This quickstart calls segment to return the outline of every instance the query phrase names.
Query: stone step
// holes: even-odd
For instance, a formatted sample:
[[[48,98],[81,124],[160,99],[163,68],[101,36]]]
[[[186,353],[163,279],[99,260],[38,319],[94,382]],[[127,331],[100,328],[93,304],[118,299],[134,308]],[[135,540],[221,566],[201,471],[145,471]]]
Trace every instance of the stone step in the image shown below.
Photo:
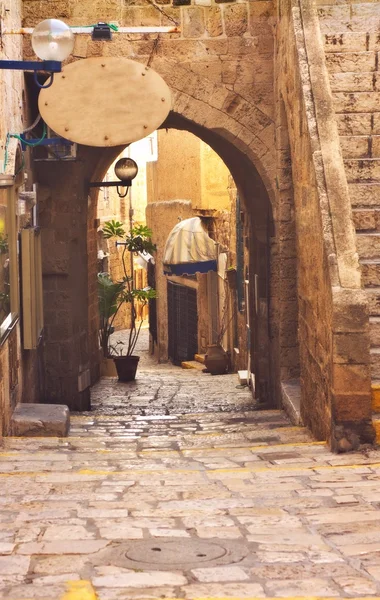
[[[195,369],[201,371],[203,371],[205,367],[204,366],[204,365],[199,362],[195,360],[193,361],[185,361],[181,362],[181,365],[182,369]]]
[[[376,135],[380,134],[380,119],[377,118],[376,113],[365,112],[363,113],[336,113],[336,117],[339,134],[342,136],[351,136],[355,135],[359,136],[364,135]]]
[[[196,361],[202,364],[206,363],[205,362],[205,354],[195,354],[194,359]]]
[[[378,87],[376,90],[351,92],[343,91],[336,91],[332,93],[333,97],[334,108],[337,113],[357,113],[374,112],[378,111],[380,100],[380,92]],[[378,81],[377,85],[379,85]]]
[[[340,136],[340,141],[342,152],[343,158],[368,158],[372,157],[371,151],[372,149],[372,139],[370,135],[364,135],[362,136]]]
[[[64,405],[26,403],[17,405],[13,413],[11,420],[11,431],[13,436],[18,437],[64,437],[68,436],[70,425],[70,413],[68,407]]]
[[[370,341],[371,347],[380,347],[380,317],[376,317],[373,316],[369,317],[369,327]]]
[[[347,179],[348,183],[371,183],[375,182],[380,183],[380,159],[346,159],[344,162]],[[379,107],[380,105],[380,94],[379,96]]]
[[[341,135],[340,138],[342,153],[344,158],[367,158],[380,159],[380,135],[369,135],[362,135],[358,136],[350,135]]]
[[[379,78],[379,73],[371,71],[369,72],[334,72],[330,73],[330,84],[333,92],[369,92],[378,90]]]
[[[380,258],[380,232],[365,232],[367,233],[358,232],[356,237],[357,241],[357,249],[360,259],[375,259]]]
[[[375,208],[353,208],[352,212],[355,228],[359,232],[370,231],[374,232],[380,229],[380,206],[379,209]]]
[[[346,31],[342,32],[322,32],[322,37],[325,53],[365,52],[369,50],[367,46],[367,36],[366,32],[355,32]]]
[[[360,260],[362,275],[362,285],[368,288],[380,287],[380,259],[366,259]]]
[[[380,380],[372,380],[371,387],[372,409],[374,413],[379,413],[380,411]]]
[[[371,347],[370,350],[370,356],[371,374],[371,378],[372,380],[376,380],[380,379],[380,346],[375,346],[377,347]]]
[[[380,207],[380,183],[349,183],[349,192],[351,203],[352,208],[361,208]]]
[[[380,286],[366,288],[366,294],[368,301],[369,316],[380,316]]]
[[[372,418],[373,422],[373,424],[376,434],[376,440],[377,444],[380,444],[380,415],[379,413],[375,413]]]
[[[353,72],[358,73],[367,73],[376,71],[376,54],[374,51],[352,52],[331,52],[325,53],[326,66],[330,74],[335,73]]]

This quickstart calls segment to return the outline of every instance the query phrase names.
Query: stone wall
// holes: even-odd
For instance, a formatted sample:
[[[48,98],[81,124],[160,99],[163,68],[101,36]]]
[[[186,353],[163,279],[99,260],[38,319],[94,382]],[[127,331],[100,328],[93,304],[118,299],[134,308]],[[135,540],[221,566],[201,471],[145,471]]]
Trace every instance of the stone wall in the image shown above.
[[[352,218],[332,101],[315,8],[308,0],[301,0],[298,9],[282,4],[280,41],[278,49],[279,83],[279,111],[283,97],[287,117],[281,125],[288,130],[292,160],[297,243],[299,327],[302,402],[301,407],[303,420],[320,439],[328,438],[334,450],[346,450],[373,439],[370,417],[370,403],[368,317],[360,281]]]
[[[37,352],[32,351],[22,352],[20,336],[20,322],[15,322],[10,333],[2,342],[0,346],[0,437],[9,433],[10,417],[13,409],[17,402],[24,401],[36,401],[39,395],[38,360]],[[25,126],[23,120],[25,116],[23,104],[23,78],[22,73],[15,71],[7,71],[1,70],[0,78],[0,171],[4,173],[4,158],[7,133],[20,133]],[[21,16],[22,4],[21,0],[15,0],[10,3],[0,3],[0,12],[5,28],[18,28],[21,24]],[[22,41],[19,36],[3,36],[1,52],[3,59],[22,59]],[[14,174],[15,164],[15,157],[9,152],[6,170],[9,174]],[[14,211],[10,218],[16,219]],[[6,191],[2,191],[2,197],[6,196]]]

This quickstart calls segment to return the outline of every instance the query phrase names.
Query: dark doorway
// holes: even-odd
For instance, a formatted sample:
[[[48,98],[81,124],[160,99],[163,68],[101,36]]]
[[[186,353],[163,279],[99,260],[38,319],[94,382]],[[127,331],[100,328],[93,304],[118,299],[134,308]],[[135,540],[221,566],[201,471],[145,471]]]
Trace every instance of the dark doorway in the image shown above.
[[[197,293],[195,289],[172,282],[168,280],[168,336],[169,334],[168,347],[169,359],[176,365],[180,365],[182,361],[190,360],[194,360],[194,356],[198,350],[198,326],[197,303]]]

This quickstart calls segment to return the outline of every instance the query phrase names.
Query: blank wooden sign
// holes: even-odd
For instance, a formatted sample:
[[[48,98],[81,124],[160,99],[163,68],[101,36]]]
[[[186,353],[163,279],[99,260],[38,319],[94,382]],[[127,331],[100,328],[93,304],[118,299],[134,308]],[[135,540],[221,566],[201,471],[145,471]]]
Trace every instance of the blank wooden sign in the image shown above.
[[[117,146],[130,143],[143,138],[157,129],[163,122],[171,109],[171,93],[169,87],[158,73],[142,64],[126,58],[112,57],[97,57],[77,61],[64,67],[62,73],[56,74],[53,85],[49,88],[41,90],[39,97],[39,110],[45,122],[59,135],[73,142],[91,146]]]

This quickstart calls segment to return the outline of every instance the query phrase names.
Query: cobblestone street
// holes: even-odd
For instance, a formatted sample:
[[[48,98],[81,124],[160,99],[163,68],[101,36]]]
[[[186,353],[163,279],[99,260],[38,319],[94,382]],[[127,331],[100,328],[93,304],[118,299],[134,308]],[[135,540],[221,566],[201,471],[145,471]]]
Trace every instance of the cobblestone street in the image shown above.
[[[157,366],[144,355],[135,384],[119,384],[113,379],[104,379],[93,389],[93,412],[73,416],[70,438],[7,438],[1,456],[0,598],[11,600],[39,599],[44,600],[106,600],[134,598],[275,598],[334,597],[351,598],[380,597],[380,452],[376,450],[354,454],[334,455],[320,442],[315,442],[304,428],[291,426],[282,412],[256,410],[248,389],[239,387],[236,374],[212,377],[197,370],[185,370],[167,365]]]

